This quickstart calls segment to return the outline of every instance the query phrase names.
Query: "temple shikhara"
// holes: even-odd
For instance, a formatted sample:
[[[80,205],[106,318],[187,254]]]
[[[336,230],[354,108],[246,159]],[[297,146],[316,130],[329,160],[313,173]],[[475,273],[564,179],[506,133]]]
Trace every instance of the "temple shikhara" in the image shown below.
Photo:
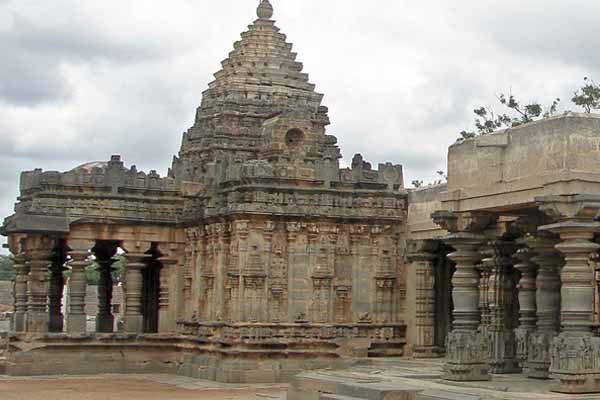
[[[6,369],[10,375],[122,373],[174,373],[231,383],[287,382],[302,371],[345,367],[359,359],[441,359],[445,381],[492,381],[497,375],[520,373],[532,378],[553,380],[557,393],[600,393],[600,306],[596,266],[600,247],[600,116],[570,113],[457,143],[448,148],[448,184],[408,190],[403,184],[403,166],[389,162],[373,166],[357,153],[349,168],[340,168],[341,153],[335,137],[327,133],[328,110],[274,19],[270,1],[261,0],[257,18],[243,34],[204,93],[192,127],[183,136],[181,148],[166,177],[127,166],[119,155],[105,162],[92,162],[65,172],[35,170],[22,173],[15,213],[6,219],[1,230],[16,261],[15,310],[12,321]],[[100,275],[95,326],[90,325],[85,311],[86,271],[93,262]],[[124,311],[113,307],[113,263],[122,258]],[[307,389],[298,384],[291,398],[303,399]]]

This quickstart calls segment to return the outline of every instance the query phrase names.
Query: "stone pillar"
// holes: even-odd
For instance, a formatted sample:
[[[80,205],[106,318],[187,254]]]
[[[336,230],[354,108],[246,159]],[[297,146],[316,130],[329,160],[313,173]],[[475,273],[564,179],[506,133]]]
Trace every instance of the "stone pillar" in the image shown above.
[[[126,252],[125,257],[125,271],[126,281],[125,298],[124,331],[127,333],[143,333],[143,316],[141,310],[143,277],[142,276],[142,270],[147,267],[147,259],[152,256],[146,252],[150,250],[150,243],[134,242],[124,242],[123,247]]]
[[[25,332],[25,319],[27,311],[28,296],[27,292],[28,282],[29,267],[26,263],[25,253],[21,253],[13,257],[15,262],[14,267],[16,272],[15,285],[15,304],[11,330],[15,332]]]
[[[453,289],[454,318],[453,331],[449,334],[447,344],[447,360],[444,369],[444,379],[455,381],[477,381],[490,380],[488,358],[489,340],[478,329],[480,322],[479,299],[479,286],[480,278],[476,266],[481,257],[478,251],[479,246],[485,241],[482,235],[467,233],[455,233],[446,238],[445,242],[456,250],[447,256],[456,263],[456,271],[452,279]]]
[[[52,257],[52,263],[50,269],[49,292],[49,303],[48,307],[49,311],[49,332],[62,332],[64,327],[64,316],[62,312],[62,303],[65,280],[64,277],[64,271],[67,270],[64,266],[66,259],[66,249],[62,247],[56,250]]]
[[[112,274],[114,270],[112,266],[116,260],[114,258],[118,247],[117,243],[111,242],[98,242],[94,248],[94,253],[96,257],[96,262],[98,266],[99,277],[98,292],[98,311],[96,317],[96,331],[100,333],[112,333],[114,330],[114,316],[112,312],[113,282]]]
[[[87,282],[85,270],[91,264],[90,259],[90,251],[94,243],[79,241],[69,241],[69,246],[72,250],[68,252],[72,260],[68,263],[71,268],[71,276],[68,283],[69,303],[69,308],[67,318],[67,332],[70,334],[85,334],[87,330],[87,316],[85,310],[85,299],[87,286]]]
[[[537,234],[533,236],[528,236],[525,242],[535,255],[531,260],[539,266],[535,284],[536,288],[536,330],[530,333],[528,348],[528,357],[526,365],[529,378],[548,379],[550,364],[550,345],[554,337],[558,334],[560,314],[560,289],[561,283],[559,273],[559,269],[563,262],[559,253],[555,248],[557,240],[547,235]]]
[[[415,343],[413,347],[413,353],[415,357],[424,358],[437,357],[439,350],[435,345],[435,280],[434,261],[436,258],[437,243],[433,241],[416,241],[409,244],[409,249],[408,260],[411,268],[415,270],[416,278],[416,285],[415,324],[416,328]]]
[[[480,277],[477,265],[481,259],[480,248],[486,239],[482,233],[498,218],[494,214],[483,212],[473,212],[457,213],[446,211],[438,211],[431,216],[434,222],[450,233],[443,238],[444,242],[456,250],[446,256],[456,264],[456,271],[452,278],[452,295],[454,306],[453,314],[454,318],[453,329],[448,336],[447,343],[447,357],[444,369],[444,379],[455,381],[484,381],[492,379],[489,373],[489,339],[478,329],[481,321],[479,306],[480,288]]]
[[[561,333],[553,342],[551,348],[551,372],[561,382],[556,391],[566,393],[581,393],[600,392],[600,337],[593,337],[594,307],[594,272],[592,259],[597,253],[600,246],[592,241],[594,237],[594,233],[600,231],[600,223],[589,221],[572,220],[559,223],[554,226],[553,230],[560,234],[561,241],[556,247],[565,257],[565,265],[562,270],[561,275],[562,284],[561,291]]]
[[[593,331],[594,319],[594,267],[600,245],[593,242],[595,235],[600,232],[600,223],[596,220],[600,214],[600,196],[584,195],[571,195],[569,196],[548,196],[537,199],[540,209],[551,217],[556,223],[539,227],[539,230],[552,232],[560,236],[560,243],[555,246],[565,257],[565,264],[561,272],[561,332],[553,341],[550,349],[551,361],[550,372],[553,378],[558,379],[559,384],[553,391],[572,394],[587,393],[600,393],[600,337],[595,336]]]
[[[157,260],[163,265],[160,271],[159,308],[159,322],[158,333],[165,333],[174,332],[176,329],[174,317],[169,311],[171,309],[171,303],[176,301],[175,296],[172,297],[170,288],[171,280],[171,274],[177,267],[185,257],[185,251],[184,247],[174,243],[160,244],[158,250],[163,256]]]
[[[514,285],[512,274],[512,261],[511,256],[516,250],[516,243],[509,241],[495,240],[490,243],[492,250],[491,257],[484,259],[483,263],[492,267],[489,282],[488,295],[490,319],[487,331],[490,341],[490,372],[498,374],[518,372],[518,367],[515,355],[515,345],[514,328],[511,323],[512,300]]]
[[[100,274],[98,288],[98,312],[96,318],[96,331],[102,333],[112,333],[114,329],[114,316],[112,312],[113,283],[112,274],[113,270],[112,265],[115,260],[111,258],[96,262],[99,264],[98,270]]]
[[[48,329],[49,316],[48,315],[48,269],[51,263],[51,257],[55,242],[52,238],[45,236],[33,236],[27,238],[27,244],[26,244],[29,268],[28,283],[27,291],[28,299],[26,318],[26,331],[34,333],[46,333]]]
[[[479,305],[481,316],[480,330],[487,335],[487,334],[491,320],[491,316],[489,302],[489,287],[491,274],[494,266],[490,263],[484,261],[477,266],[480,272],[480,298]],[[481,250],[482,257],[486,257],[486,251],[492,251],[492,248]]]
[[[519,303],[519,327],[515,330],[516,344],[516,356],[521,368],[526,368],[526,364],[528,357],[528,344],[530,339],[530,335],[536,330],[537,315],[536,296],[536,284],[537,266],[530,260],[534,255],[533,251],[527,247],[523,247],[517,251],[516,256],[518,263],[513,267],[521,273],[521,277],[517,286]]]

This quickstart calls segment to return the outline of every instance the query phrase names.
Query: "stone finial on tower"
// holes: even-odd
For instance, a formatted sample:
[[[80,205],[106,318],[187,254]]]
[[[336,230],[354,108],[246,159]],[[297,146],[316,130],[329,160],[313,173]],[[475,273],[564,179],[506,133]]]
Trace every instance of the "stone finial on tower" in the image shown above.
[[[264,19],[266,20],[270,19],[273,15],[274,11],[273,7],[269,1],[270,0],[261,0],[261,2],[257,10],[257,14],[260,19]]]

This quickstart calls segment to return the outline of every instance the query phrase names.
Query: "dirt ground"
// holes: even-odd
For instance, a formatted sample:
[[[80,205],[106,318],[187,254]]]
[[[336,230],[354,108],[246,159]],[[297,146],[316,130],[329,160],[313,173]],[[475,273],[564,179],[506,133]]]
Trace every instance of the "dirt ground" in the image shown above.
[[[137,375],[131,376],[104,375],[92,377],[60,377],[26,378],[0,377],[0,399],[5,400],[111,400],[115,399],[134,400],[242,400],[284,400],[286,387],[282,385],[228,385],[176,376],[160,375]]]

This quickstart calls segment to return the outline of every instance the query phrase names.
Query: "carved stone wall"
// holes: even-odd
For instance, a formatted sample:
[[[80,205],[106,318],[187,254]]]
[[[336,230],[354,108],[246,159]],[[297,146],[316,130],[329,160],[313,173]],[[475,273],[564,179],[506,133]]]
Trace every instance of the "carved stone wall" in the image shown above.
[[[190,270],[195,260],[198,273],[191,278],[191,287],[199,287],[198,303],[186,306],[192,308],[198,321],[238,323],[283,323],[304,322],[328,324],[339,323],[399,323],[402,319],[404,281],[403,277],[404,263],[399,253],[399,233],[397,228],[390,225],[360,225],[328,222],[316,223],[285,221],[255,217],[249,219],[206,225],[201,228],[189,228],[201,231],[192,247],[198,250],[198,256],[187,260],[183,270]]]

